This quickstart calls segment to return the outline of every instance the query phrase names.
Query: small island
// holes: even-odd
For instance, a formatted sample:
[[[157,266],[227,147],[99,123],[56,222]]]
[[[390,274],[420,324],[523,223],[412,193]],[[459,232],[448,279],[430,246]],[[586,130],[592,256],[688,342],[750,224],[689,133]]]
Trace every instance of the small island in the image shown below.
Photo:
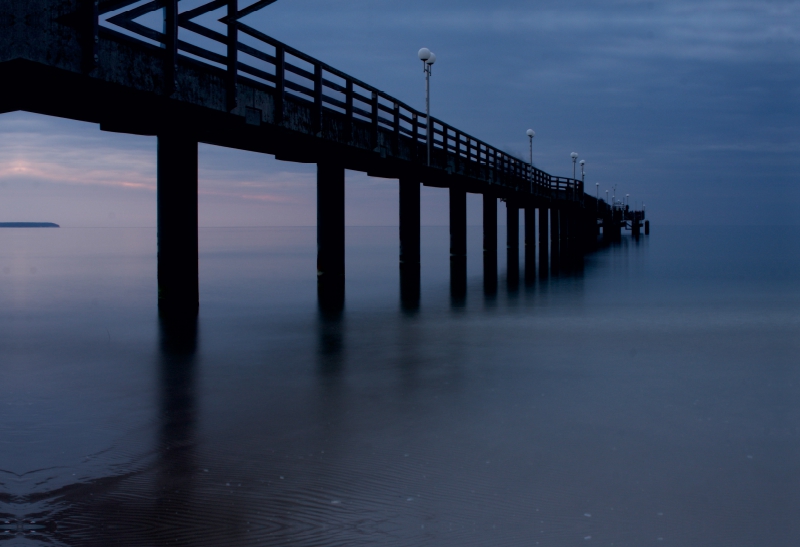
[[[48,222],[0,222],[0,228],[57,228],[61,227],[57,224]]]

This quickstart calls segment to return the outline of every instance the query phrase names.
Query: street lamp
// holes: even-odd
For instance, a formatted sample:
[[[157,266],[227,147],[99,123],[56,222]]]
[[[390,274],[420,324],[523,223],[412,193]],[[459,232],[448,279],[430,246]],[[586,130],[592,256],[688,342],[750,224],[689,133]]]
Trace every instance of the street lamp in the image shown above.
[[[578,153],[576,152],[572,152],[570,156],[571,156],[573,164],[573,179],[575,179],[576,163],[576,161],[578,157]]]
[[[535,138],[535,133],[533,129],[528,129],[526,133],[529,138],[530,156],[530,164],[532,167],[532,143],[534,136]]]
[[[430,106],[430,78],[432,71],[432,66],[435,62],[436,58],[435,54],[431,52],[428,48],[423,48],[419,50],[418,55],[419,59],[423,62],[423,66],[426,77],[426,135],[427,157],[427,163],[430,167],[431,149],[431,129]]]
[[[596,200],[599,201],[599,183],[596,183]]]
[[[585,177],[584,168],[585,164],[585,160],[581,160],[580,162],[582,178],[582,182],[583,182]]]
[[[626,209],[629,205],[629,194],[626,194],[626,198],[625,203]]]

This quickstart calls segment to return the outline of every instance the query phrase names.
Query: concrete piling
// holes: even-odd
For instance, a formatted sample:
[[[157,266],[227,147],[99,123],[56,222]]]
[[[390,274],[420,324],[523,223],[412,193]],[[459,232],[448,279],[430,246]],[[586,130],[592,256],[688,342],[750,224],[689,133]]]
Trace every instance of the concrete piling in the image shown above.
[[[158,135],[157,185],[158,305],[160,314],[164,316],[192,316],[197,314],[199,306],[198,259],[198,143],[193,138],[172,133]]]
[[[466,189],[460,185],[451,185],[449,192],[450,216],[450,248],[451,270],[451,296],[456,300],[462,300],[466,295],[466,271],[467,237],[466,230],[467,226],[466,209]]]
[[[484,292],[488,295],[496,294],[498,277],[497,270],[497,199],[493,194],[485,193],[483,196],[483,250],[484,254],[483,258],[484,270]]]
[[[519,206],[513,199],[509,198],[506,202],[507,210],[507,279],[509,288],[516,288],[519,282]]]
[[[322,307],[334,309],[343,306],[345,285],[345,171],[343,166],[333,161],[325,161],[317,164],[317,266],[319,302]]]

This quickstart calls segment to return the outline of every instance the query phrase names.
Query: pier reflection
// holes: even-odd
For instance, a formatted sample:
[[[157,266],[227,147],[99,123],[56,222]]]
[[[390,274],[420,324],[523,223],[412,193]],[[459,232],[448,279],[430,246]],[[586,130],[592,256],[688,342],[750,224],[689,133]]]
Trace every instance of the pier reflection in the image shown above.
[[[454,308],[462,307],[466,304],[467,286],[467,261],[466,256],[451,256],[450,265],[450,283],[451,303]]]
[[[160,318],[160,365],[159,369],[160,389],[160,422],[158,438],[156,488],[154,494],[157,514],[183,515],[190,505],[196,468],[195,459],[197,417],[196,386],[196,365],[195,358],[198,340],[198,330],[197,319],[193,317]]]
[[[421,283],[420,274],[420,267],[418,263],[413,264],[401,264],[400,271],[400,296],[401,306],[404,312],[414,314],[419,312]]]
[[[317,350],[318,371],[324,383],[330,383],[339,378],[344,367],[344,313],[343,309],[331,309],[320,306],[317,319],[317,331],[318,335]]]

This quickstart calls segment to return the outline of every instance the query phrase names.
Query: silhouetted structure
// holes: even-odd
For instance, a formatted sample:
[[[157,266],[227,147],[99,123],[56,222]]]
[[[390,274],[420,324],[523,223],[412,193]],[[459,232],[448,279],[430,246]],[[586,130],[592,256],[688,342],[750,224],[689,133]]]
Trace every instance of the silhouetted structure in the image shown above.
[[[136,0],[5,0],[0,6],[0,113],[21,110],[100,124],[100,130],[158,136],[158,255],[159,306],[164,314],[196,314],[198,305],[197,262],[197,146],[199,142],[275,155],[280,160],[318,164],[318,266],[320,297],[327,308],[341,306],[344,294],[344,174],[346,168],[400,181],[400,260],[403,270],[403,298],[406,303],[419,296],[419,184],[450,189],[452,296],[460,300],[466,292],[466,192],[483,194],[486,221],[496,223],[497,198],[505,199],[509,214],[509,275],[513,282],[519,276],[518,210],[525,209],[526,277],[535,257],[534,210],[540,210],[540,245],[546,245],[548,212],[552,261],[594,246],[600,219],[606,235],[614,235],[629,220],[636,234],[644,215],[631,217],[584,193],[582,181],[549,175],[433,117],[429,136],[425,114],[241,22],[241,18],[276,1],[260,0],[240,10],[238,0],[212,0],[192,9],[180,11],[178,0],[155,0],[141,4]],[[487,226],[484,237],[488,291],[496,284],[496,227]],[[154,30],[137,21],[141,16],[164,9],[163,29]],[[197,17],[220,10],[222,31],[199,24]],[[426,139],[432,142],[431,163],[427,166]]]

